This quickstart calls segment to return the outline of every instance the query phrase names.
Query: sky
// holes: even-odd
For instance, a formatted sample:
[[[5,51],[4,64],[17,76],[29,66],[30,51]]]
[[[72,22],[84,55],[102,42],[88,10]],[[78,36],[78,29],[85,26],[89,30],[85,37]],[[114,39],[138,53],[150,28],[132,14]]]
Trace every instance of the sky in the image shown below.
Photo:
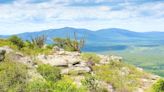
[[[107,28],[121,28],[139,32],[158,31],[163,31],[164,33],[164,0],[0,0],[0,35],[13,34],[28,32],[39,31],[49,29],[53,29],[65,27],[86,28],[86,29],[95,30]]]

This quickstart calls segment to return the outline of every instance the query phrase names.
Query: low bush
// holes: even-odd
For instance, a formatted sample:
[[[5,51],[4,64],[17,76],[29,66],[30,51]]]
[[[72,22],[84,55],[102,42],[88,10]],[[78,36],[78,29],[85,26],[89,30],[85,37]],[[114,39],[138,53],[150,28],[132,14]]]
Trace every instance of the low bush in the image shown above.
[[[70,77],[66,76],[62,77],[62,79],[56,82],[48,81],[39,80],[39,79],[32,81],[28,83],[26,88],[26,92],[87,92],[85,88],[79,87],[76,86],[76,85]]]
[[[45,49],[41,48],[35,48],[35,50],[27,47],[25,47],[21,49],[22,50],[20,51],[26,55],[35,56],[39,54],[46,54],[44,55],[51,54],[52,53],[52,49],[46,48]]]
[[[28,75],[27,74],[27,68],[26,66],[19,63],[8,61],[3,61],[5,62],[1,62],[0,65],[0,92],[20,92],[24,91],[24,88],[27,82]]]
[[[7,39],[12,43],[12,44],[17,46],[19,50],[24,47],[24,43],[22,39],[15,35],[12,36]]]
[[[12,44],[11,43],[9,40],[5,39],[0,39],[0,47],[4,46],[8,46],[12,48],[13,49],[17,49],[18,47],[16,45]]]
[[[164,80],[163,79],[159,79],[153,86],[152,89],[153,87],[152,92],[164,92]]]
[[[28,83],[25,89],[25,92],[53,92],[53,88],[50,82],[48,82],[41,80],[38,79],[34,80]]]
[[[82,82],[83,85],[87,87],[87,89],[88,89],[92,92],[99,92],[97,90],[98,86],[98,82],[97,84],[96,79],[95,77],[90,75],[91,76],[86,76],[84,80]]]
[[[57,81],[61,79],[60,69],[56,67],[50,66],[51,65],[42,64],[44,65],[39,65],[37,69],[38,72],[48,81],[56,82]]]
[[[108,92],[108,90],[100,85],[99,86],[99,82],[97,78],[95,78],[97,77],[92,75],[88,74],[90,75],[86,75],[84,80],[82,80],[82,82],[83,86],[87,88],[89,91],[90,92]],[[101,87],[100,88],[100,86],[101,86]]]
[[[32,40],[32,45],[36,48],[42,48],[44,46],[47,39],[48,38],[44,35],[39,35],[41,36],[38,36],[34,38],[30,39]]]
[[[70,77],[66,76],[65,76],[61,79],[63,80],[60,80],[54,84],[54,91],[52,92],[87,92],[85,88],[79,87],[77,87],[77,86]]]
[[[0,39],[0,47],[3,46],[5,46],[10,45],[10,41],[9,41],[5,39]]]
[[[54,38],[53,40],[55,44],[61,48],[62,48],[68,51],[76,51],[81,52],[81,50],[84,46],[85,45],[85,41],[83,37],[83,39],[78,39],[77,36],[76,32],[74,32],[74,35],[72,40],[69,36],[65,38]]]
[[[131,92],[135,90],[139,85],[141,83],[139,79],[143,77],[144,76],[145,76],[143,72],[138,71],[137,69],[132,66],[124,64],[125,63],[117,62],[113,62],[107,65],[95,66],[93,68],[94,72],[95,70],[96,75],[99,80],[102,80],[112,85],[116,91],[117,92]]]

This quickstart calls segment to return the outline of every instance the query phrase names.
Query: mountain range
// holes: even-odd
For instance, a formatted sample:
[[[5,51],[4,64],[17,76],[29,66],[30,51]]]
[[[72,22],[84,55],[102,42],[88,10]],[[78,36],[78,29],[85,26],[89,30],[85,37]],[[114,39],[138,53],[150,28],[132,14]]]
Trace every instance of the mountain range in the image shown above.
[[[164,44],[164,32],[135,32],[124,29],[114,28],[104,29],[96,30],[96,31],[85,29],[73,28],[69,27],[66,27],[58,29],[53,29],[45,30],[37,32],[29,32],[17,34],[20,37],[24,40],[29,40],[32,38],[30,37],[35,37],[41,35],[46,35],[47,37],[47,43],[52,43],[52,38],[57,37],[62,37],[62,38],[66,37],[70,36],[69,37],[73,38],[74,32],[76,32],[79,40],[81,38],[85,38],[85,39],[89,48],[91,48],[94,46],[106,46],[118,44],[121,45],[155,45],[159,45]],[[0,38],[6,38],[10,36],[11,35],[0,35]]]

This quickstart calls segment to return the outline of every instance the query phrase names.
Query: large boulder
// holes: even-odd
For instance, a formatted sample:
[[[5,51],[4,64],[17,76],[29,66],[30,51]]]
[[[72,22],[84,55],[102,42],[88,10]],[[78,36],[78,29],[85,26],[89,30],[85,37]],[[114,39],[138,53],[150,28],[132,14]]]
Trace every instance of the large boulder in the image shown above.
[[[49,64],[53,66],[66,67],[68,66],[67,59],[66,61],[63,57],[54,55],[46,55],[48,56],[44,55],[40,55],[36,58],[38,58],[38,60],[45,64]]]
[[[31,57],[23,55],[22,53],[18,52],[10,52],[9,54],[8,52],[8,57],[11,61],[18,62],[19,62],[28,66],[28,67],[32,67],[36,65],[33,61]]]
[[[54,53],[51,55],[38,55],[38,57],[37,57],[39,61],[40,61],[45,64],[49,64],[53,66],[66,67],[70,67],[78,64],[82,61],[80,57],[80,53],[76,52],[70,52],[61,50],[59,51],[58,51]],[[57,49],[61,49],[56,47],[55,47]]]
[[[53,49],[54,52],[60,51],[60,48],[58,46],[54,46]]]
[[[6,50],[4,50],[0,49],[0,61],[2,61],[6,58],[5,57]]]
[[[10,52],[12,53],[8,53],[8,58],[13,61],[18,61],[23,57],[24,57],[22,53],[16,52]]]
[[[13,48],[12,50],[9,46],[2,46],[4,47],[0,47],[0,50],[5,50],[7,54],[8,53],[13,52]]]

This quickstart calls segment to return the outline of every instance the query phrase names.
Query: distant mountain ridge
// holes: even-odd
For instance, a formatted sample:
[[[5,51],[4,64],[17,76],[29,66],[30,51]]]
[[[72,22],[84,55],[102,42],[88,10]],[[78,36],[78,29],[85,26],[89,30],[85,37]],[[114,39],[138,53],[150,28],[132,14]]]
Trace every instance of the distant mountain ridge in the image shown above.
[[[103,29],[98,30],[94,31],[86,29],[81,29],[69,27],[63,27],[65,28],[55,29],[44,30],[37,32],[29,32],[17,34],[20,37],[24,40],[29,40],[32,38],[30,37],[35,37],[41,35],[46,35],[48,37],[47,42],[50,43],[52,42],[52,38],[57,37],[63,37],[63,38],[68,36],[73,37],[73,33],[76,32],[78,36],[79,40],[81,38],[85,38],[87,40],[88,44],[96,44],[94,43],[105,45],[101,43],[133,43],[146,41],[149,42],[151,41],[153,43],[154,41],[157,42],[164,44],[164,32],[135,32],[124,29],[115,28]],[[3,38],[9,37],[11,35],[5,35],[7,36],[1,35],[0,37]]]

